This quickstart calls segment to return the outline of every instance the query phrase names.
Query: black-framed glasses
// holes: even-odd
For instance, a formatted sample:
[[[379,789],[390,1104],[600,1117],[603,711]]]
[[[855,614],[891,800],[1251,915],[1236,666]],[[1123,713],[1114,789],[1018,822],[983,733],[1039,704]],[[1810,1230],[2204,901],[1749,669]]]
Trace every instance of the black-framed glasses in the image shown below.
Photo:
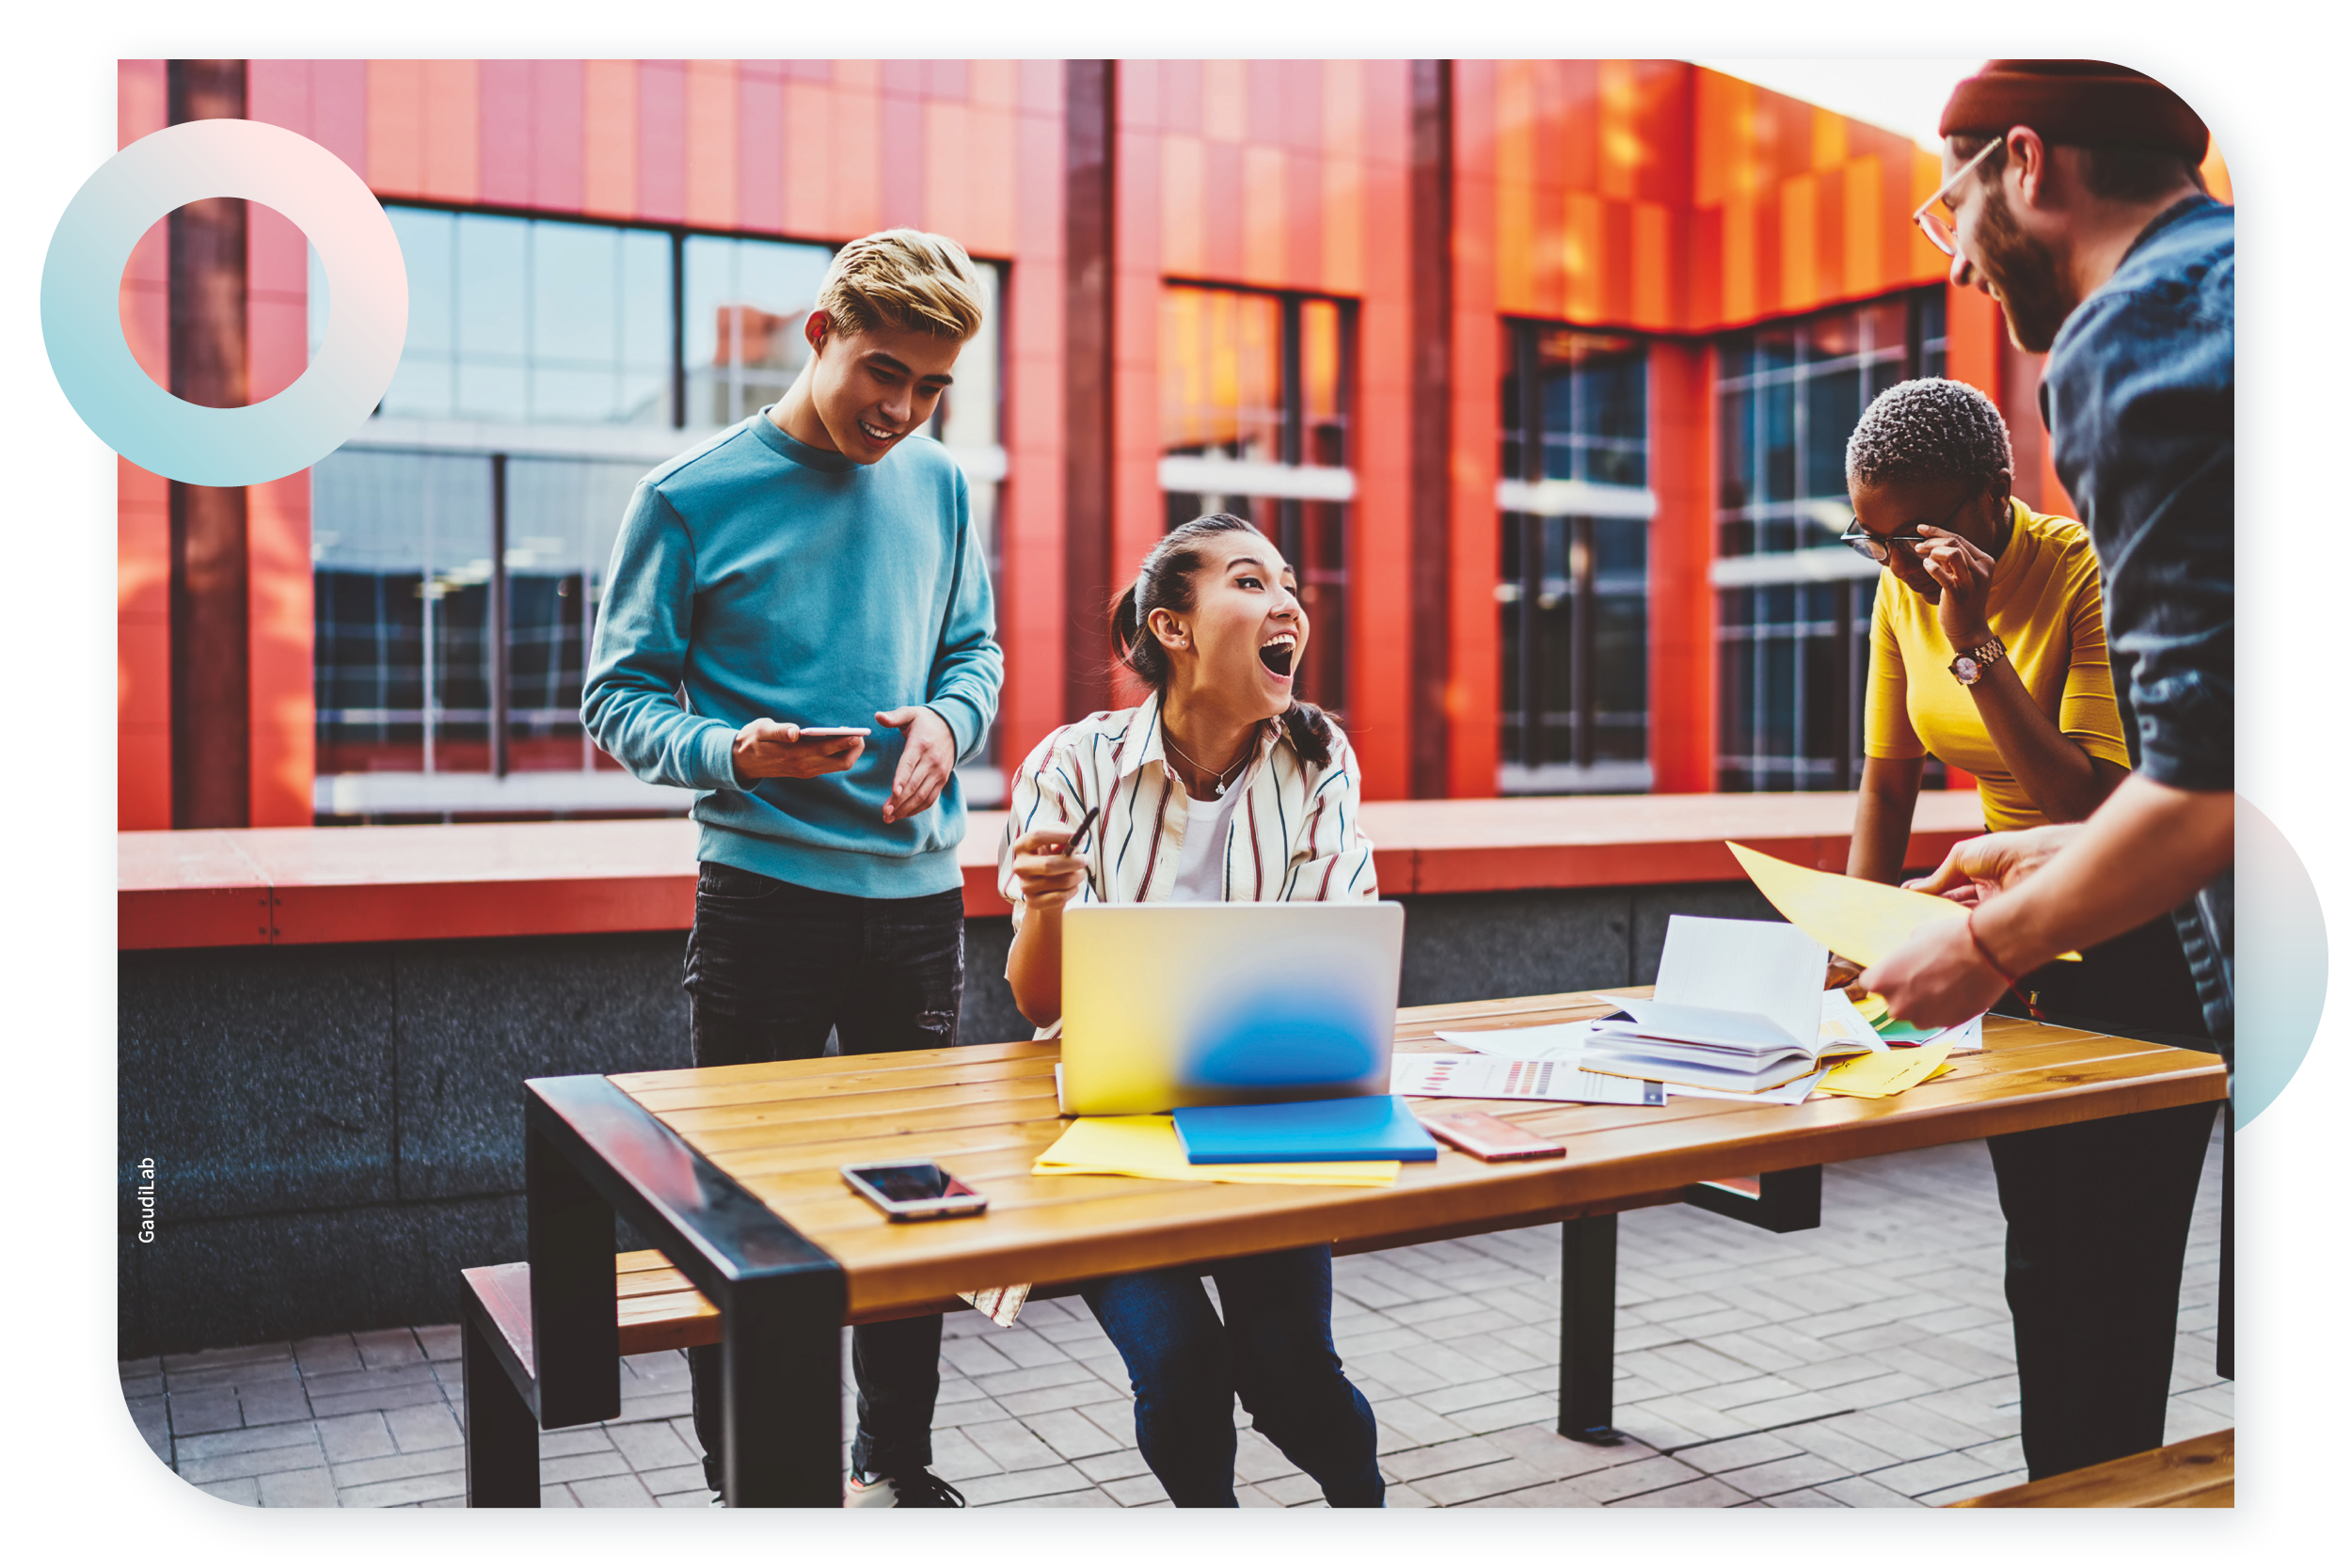
[[[1877,564],[1884,565],[1892,555],[1891,546],[1898,544],[1923,545],[1931,542],[1916,531],[1896,532],[1883,535],[1867,532],[1854,515],[1848,529],[1838,536],[1840,541]],[[1950,523],[1974,497],[1966,494],[1934,527],[1948,532]]]

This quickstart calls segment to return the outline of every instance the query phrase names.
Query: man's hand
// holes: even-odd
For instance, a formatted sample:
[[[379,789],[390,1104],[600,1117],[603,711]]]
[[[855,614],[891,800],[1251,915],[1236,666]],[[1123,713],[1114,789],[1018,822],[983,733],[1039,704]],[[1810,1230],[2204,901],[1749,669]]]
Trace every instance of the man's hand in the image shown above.
[[[799,725],[764,719],[754,720],[737,732],[732,746],[734,767],[738,778],[746,782],[765,778],[810,778],[849,769],[863,752],[865,737],[834,736],[803,738]]]
[[[930,808],[952,776],[956,759],[956,745],[952,731],[941,715],[928,707],[903,707],[874,715],[879,723],[905,731],[905,749],[894,779],[892,792],[882,813],[886,825],[917,815]]]
[[[1012,870],[1029,912],[1058,911],[1065,906],[1086,879],[1086,862],[1067,853],[1073,829],[1068,824],[1057,822],[1033,828],[1013,845]]]
[[[2083,823],[2067,823],[1982,835],[1957,843],[1934,873],[1904,883],[1906,888],[1942,895],[1958,903],[1973,906],[1994,894],[2016,887],[2029,878],[2083,831]]]
[[[1885,999],[1892,1019],[1926,1029],[1961,1024],[1985,1011],[2007,989],[2007,982],[1987,964],[1969,935],[1964,921],[1938,921],[1919,930],[1894,954],[1863,974],[1858,983]]]
[[[1924,569],[1942,590],[1936,609],[1941,631],[1956,655],[1982,644],[1991,637],[1987,614],[1994,560],[1970,542],[1943,529],[1921,524],[1917,531],[1930,544],[1913,546]]]

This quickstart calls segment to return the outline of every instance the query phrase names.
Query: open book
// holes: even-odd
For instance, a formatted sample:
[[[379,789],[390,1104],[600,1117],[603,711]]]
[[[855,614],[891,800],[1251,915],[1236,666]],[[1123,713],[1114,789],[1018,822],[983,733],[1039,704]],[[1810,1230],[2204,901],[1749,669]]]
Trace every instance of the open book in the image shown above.
[[[1603,995],[1632,1020],[1597,1023],[1579,1056],[1585,1070],[1733,1092],[1760,1092],[1811,1074],[1825,1058],[1885,1048],[1841,990],[1823,990],[1828,950],[1798,927],[1783,923],[1671,916],[1654,996],[1646,999]]]

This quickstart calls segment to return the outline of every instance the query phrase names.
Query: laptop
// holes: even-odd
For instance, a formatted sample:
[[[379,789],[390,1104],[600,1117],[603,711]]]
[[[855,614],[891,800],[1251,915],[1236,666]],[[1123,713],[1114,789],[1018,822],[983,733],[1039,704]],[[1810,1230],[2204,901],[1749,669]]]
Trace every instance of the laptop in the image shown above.
[[[1061,1098],[1065,1115],[1152,1115],[1186,1106],[1264,1103],[1388,1094],[1404,927],[1401,904],[1380,903],[1206,903],[1071,906],[1064,911]]]

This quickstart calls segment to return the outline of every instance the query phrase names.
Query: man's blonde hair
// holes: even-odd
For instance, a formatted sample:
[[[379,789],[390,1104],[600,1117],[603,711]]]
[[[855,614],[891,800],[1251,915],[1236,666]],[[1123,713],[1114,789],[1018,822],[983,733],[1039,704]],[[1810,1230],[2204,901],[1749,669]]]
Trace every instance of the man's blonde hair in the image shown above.
[[[961,341],[969,339],[980,326],[985,313],[975,265],[960,244],[943,235],[900,227],[868,235],[845,245],[833,260],[812,308],[829,312],[834,331],[851,337],[882,325]]]

